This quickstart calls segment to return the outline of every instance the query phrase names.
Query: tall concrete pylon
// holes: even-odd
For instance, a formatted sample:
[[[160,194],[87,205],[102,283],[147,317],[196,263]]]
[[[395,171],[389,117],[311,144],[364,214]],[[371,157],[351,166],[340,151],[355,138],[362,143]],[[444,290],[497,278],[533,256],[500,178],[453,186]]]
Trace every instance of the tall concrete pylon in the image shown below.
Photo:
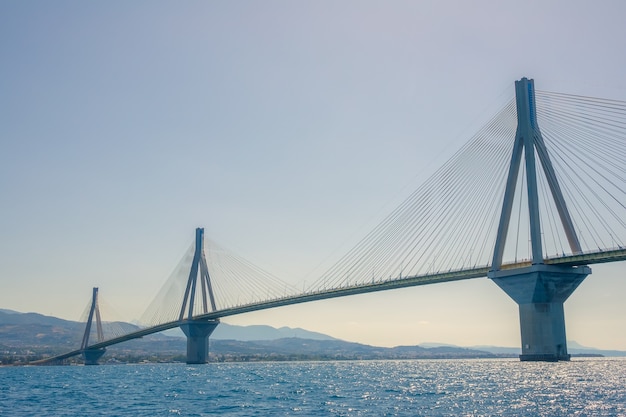
[[[544,264],[541,234],[535,153],[539,158],[572,253],[581,253],[581,248],[571,219],[537,122],[535,100],[534,81],[524,78],[515,82],[518,123],[491,268],[488,276],[518,304],[520,321],[522,349],[521,361],[557,361],[570,359],[567,349],[563,303],[592,271],[588,266],[570,267],[566,266],[548,265]],[[532,264],[528,267],[502,270],[502,261],[510,220],[522,153],[524,154],[532,251]]]
[[[85,330],[81,344],[82,355],[83,355],[85,365],[98,365],[98,359],[104,354],[106,350],[105,348],[95,349],[89,349],[89,339],[94,316],[96,317],[96,325],[98,342],[102,342],[104,340],[101,319],[98,302],[98,288],[94,286],[92,293],[92,301],[89,314],[87,321]]]
[[[193,319],[196,297],[198,274],[200,275],[201,287],[202,313],[209,313],[209,303],[212,311],[216,311],[216,305],[205,256],[203,243],[204,241],[204,229],[197,227],[194,255],[186,288],[179,316],[180,326],[187,338],[187,364],[203,364],[208,362],[209,354],[209,336],[217,326],[220,320],[197,320]]]

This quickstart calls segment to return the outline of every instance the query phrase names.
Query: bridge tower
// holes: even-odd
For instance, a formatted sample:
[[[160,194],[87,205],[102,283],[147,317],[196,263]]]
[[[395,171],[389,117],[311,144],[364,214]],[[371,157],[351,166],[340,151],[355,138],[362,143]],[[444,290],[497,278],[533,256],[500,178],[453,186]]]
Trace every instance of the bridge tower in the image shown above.
[[[203,364],[208,362],[209,352],[208,340],[210,335],[219,323],[219,319],[213,320],[193,320],[196,298],[202,299],[201,313],[205,314],[210,312],[208,308],[210,303],[211,311],[216,311],[215,300],[205,257],[203,244],[204,240],[204,229],[198,227],[196,230],[195,251],[179,316],[180,326],[187,338],[187,364]],[[201,289],[200,297],[196,297],[198,274],[200,275]]]
[[[94,286],[92,294],[92,301],[89,314],[87,321],[85,330],[81,344],[81,349],[83,356],[85,365],[96,365],[99,358],[104,354],[106,350],[105,348],[95,349],[89,349],[89,340],[94,314],[95,312],[98,343],[104,340],[100,313],[98,303],[98,288]]]
[[[581,247],[539,128],[536,115],[534,81],[524,78],[515,82],[518,123],[491,268],[488,276],[518,304],[520,321],[522,349],[521,361],[557,361],[570,359],[567,349],[563,303],[592,271],[588,266],[569,267],[545,264],[543,257],[537,183],[536,156],[538,156],[570,248],[574,254],[581,253]],[[513,269],[502,269],[502,261],[522,155],[524,154],[531,239],[532,259],[531,266]]]

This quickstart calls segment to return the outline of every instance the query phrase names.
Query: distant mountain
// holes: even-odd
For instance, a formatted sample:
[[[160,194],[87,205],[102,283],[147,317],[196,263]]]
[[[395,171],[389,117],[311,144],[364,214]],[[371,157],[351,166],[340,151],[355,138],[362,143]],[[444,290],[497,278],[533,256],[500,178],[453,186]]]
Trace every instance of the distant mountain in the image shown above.
[[[212,360],[316,360],[446,358],[495,357],[492,353],[457,347],[438,347],[428,348],[417,346],[401,346],[393,348],[378,347],[343,341],[317,332],[313,332],[298,328],[283,327],[278,329],[268,326],[257,325],[251,326],[237,326],[221,322],[210,339],[210,348]],[[34,313],[0,312],[0,347],[9,352],[16,348],[21,348],[41,354],[75,349],[79,345],[84,329],[84,324],[41,315]],[[166,332],[127,342],[107,348],[107,356],[113,360],[128,360],[138,356],[153,358],[168,357],[173,360],[181,360],[184,356],[186,342],[180,329],[172,329]],[[116,323],[125,333],[138,329],[135,325],[127,323]]]
[[[592,347],[587,347],[581,345],[575,341],[567,341],[568,345],[568,353],[575,355],[601,355],[609,357],[617,357],[626,356],[626,352],[617,350],[605,350]]]
[[[290,338],[294,337],[299,338],[317,340],[336,340],[335,338],[318,332],[314,332],[299,328],[282,327],[278,329],[267,325],[252,325],[246,326],[232,325],[227,323],[221,322],[211,335],[211,340],[231,340],[244,341],[267,340],[274,340],[284,338]],[[181,329],[175,328],[162,332],[162,334],[172,337],[185,337]]]
[[[297,338],[293,337],[273,340],[252,341],[244,342],[232,340],[211,340],[210,352],[216,360],[236,360],[240,361],[253,360],[373,360],[392,359],[396,360],[407,359],[477,358],[492,358],[498,356],[491,353],[464,348],[446,347],[425,348],[418,346],[402,346],[391,348],[379,347],[338,340],[317,340]]]
[[[83,336],[85,328],[83,323],[61,319],[36,313],[22,313],[0,310],[0,347],[35,347],[39,348],[48,347],[55,351],[62,350],[72,350],[79,346]],[[119,334],[128,333],[139,329],[137,325],[121,322],[108,323],[108,327],[114,327]],[[149,335],[146,340],[159,340],[165,337],[161,335]]]
[[[583,346],[575,341],[571,341],[567,340],[568,348],[568,353],[572,355],[600,355],[608,357],[622,357],[626,356],[626,351],[614,350],[606,350]],[[469,348],[488,352],[499,355],[505,355],[516,356],[521,354],[521,347],[502,347],[486,345],[477,345],[475,346],[470,346]],[[451,345],[434,343],[424,343],[419,346],[426,347],[449,346],[455,346]]]
[[[308,331],[304,329],[284,327],[278,329],[264,325],[240,326],[221,323],[214,332],[210,340],[212,358],[219,360],[286,360],[377,359],[456,358],[516,357],[521,349],[512,347],[474,346],[469,348],[439,343],[426,343],[416,346],[379,347],[343,341],[321,333]],[[77,348],[84,332],[84,324],[34,313],[21,313],[0,308],[0,351],[10,352],[18,350],[42,353],[59,353]],[[180,358],[184,354],[186,342],[180,328],[167,331],[113,346],[107,349],[109,357],[115,356],[122,359],[144,355],[152,358],[167,354],[169,358]],[[569,353],[574,354],[601,354],[605,356],[626,356],[624,351],[601,350],[582,346],[573,341],[569,341]],[[119,322],[114,324],[123,334],[139,329],[137,325]]]
[[[10,310],[0,309],[0,343],[6,343],[11,340],[33,343],[41,343],[45,341],[53,342],[59,338],[65,338],[72,334],[82,337],[84,330],[84,323],[66,320],[34,313],[21,313]],[[336,340],[333,337],[320,333],[298,328],[283,327],[278,329],[270,326],[261,325],[239,326],[221,323],[211,336],[212,339],[248,341],[255,340],[272,340],[284,338],[302,338],[316,340]],[[115,321],[115,325],[120,333],[127,333],[140,329],[138,325]],[[176,328],[160,333],[169,337],[184,338],[184,335],[180,329]]]
[[[65,348],[72,346],[78,338],[82,327],[79,323],[64,320],[35,313],[25,313],[7,312],[3,309],[0,313],[0,345],[5,346],[56,346]]]
[[[338,340],[330,336],[321,333],[309,331],[301,328],[282,327],[278,329],[267,325],[256,325],[242,326],[232,325],[225,323],[220,323],[211,336],[211,338],[219,340],[226,340],[230,339],[234,340],[245,341],[275,340],[285,338],[296,338],[316,340]]]
[[[473,349],[478,349],[490,352],[496,354],[500,354],[517,355],[521,354],[521,347],[502,347],[486,345],[480,345],[476,346],[472,346]]]
[[[424,343],[420,343],[419,346],[428,348],[439,347],[458,347],[457,345],[441,343],[431,342],[426,342]]]
[[[429,358],[485,358],[496,356],[487,352],[455,347],[442,347],[426,348],[418,346],[403,346],[387,348],[342,341],[320,333],[285,327],[278,329],[268,326],[237,326],[221,323],[210,340],[211,361],[305,360],[402,359]],[[12,313],[0,312],[0,363],[22,363],[48,355],[60,353],[78,348],[84,329],[84,324],[33,313]],[[152,335],[109,347],[103,361],[112,363],[145,360],[170,361],[184,361],[186,342],[180,330],[173,329],[165,334]],[[136,330],[137,326],[127,323],[115,323],[125,332]]]
[[[36,313],[21,313],[8,310],[0,310],[0,324],[4,323],[23,324],[32,324],[58,326],[74,326],[79,323],[70,321],[69,321],[50,316],[46,316]]]

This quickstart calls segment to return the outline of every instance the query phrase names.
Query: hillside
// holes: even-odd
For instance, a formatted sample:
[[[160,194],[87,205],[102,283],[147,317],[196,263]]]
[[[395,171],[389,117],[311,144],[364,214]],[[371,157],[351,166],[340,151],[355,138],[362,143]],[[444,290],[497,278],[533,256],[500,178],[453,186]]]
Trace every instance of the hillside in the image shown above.
[[[379,347],[344,341],[319,333],[285,327],[277,329],[270,326],[237,326],[221,323],[210,338],[211,361],[305,360],[318,360],[460,358],[516,357],[519,353],[519,348],[505,348],[489,346],[479,346],[468,348],[450,345],[430,344],[415,346]],[[34,313],[22,313],[0,309],[0,363],[22,363],[76,349],[80,344],[84,330],[84,324]],[[103,361],[118,362],[159,361],[185,361],[186,341],[179,328],[167,331],[109,347]],[[571,354],[626,356],[626,352],[599,350],[583,347],[572,341]],[[117,327],[129,332],[140,328],[130,323],[116,323]],[[74,362],[82,362],[77,357]]]

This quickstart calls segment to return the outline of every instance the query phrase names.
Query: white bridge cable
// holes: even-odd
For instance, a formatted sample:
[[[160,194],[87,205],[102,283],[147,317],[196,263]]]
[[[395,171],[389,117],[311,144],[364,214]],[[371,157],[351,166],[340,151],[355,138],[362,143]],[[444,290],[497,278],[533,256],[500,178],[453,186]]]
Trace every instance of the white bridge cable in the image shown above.
[[[211,285],[214,295],[217,310],[291,296],[298,294],[297,288],[283,281],[266,271],[210,240],[205,238],[204,252]],[[142,325],[149,327],[171,322],[178,321],[194,257],[195,247],[195,242],[189,248],[141,318]],[[203,289],[201,282],[201,267],[198,271],[192,316],[204,314]],[[188,315],[189,303],[185,308],[184,317]]]
[[[137,330],[137,327],[122,320],[121,315],[117,313],[107,300],[99,292],[98,297],[98,302],[101,320],[103,335],[103,341],[119,337]],[[92,333],[90,338],[91,343],[95,343],[96,339]],[[92,326],[92,332],[94,332],[94,326]]]
[[[471,252],[475,244],[467,244],[467,237],[474,236],[474,241],[484,240],[485,232],[489,232],[489,228],[483,227],[490,211],[494,211],[495,207],[485,195],[493,194],[493,188],[499,188],[503,183],[505,176],[497,177],[487,170],[475,163],[478,155],[483,155],[497,167],[495,171],[505,167],[507,156],[510,152],[508,146],[502,147],[498,145],[504,143],[496,139],[505,133],[500,129],[492,131],[493,137],[478,135],[482,142],[472,148],[474,152],[468,152],[458,163],[467,168],[456,173],[455,186],[446,186],[444,210],[440,211],[439,221],[431,228],[427,243],[432,239],[437,239],[430,245],[423,245],[428,249],[422,251],[424,257],[433,257],[433,265],[428,272],[437,272],[446,269],[445,264],[450,269],[460,269],[469,266],[465,264],[457,264],[440,254],[456,254],[458,259],[470,259]],[[434,264],[434,257],[440,259],[442,267],[436,268]],[[472,265],[476,265],[476,261],[482,257],[480,251],[474,258]],[[500,152],[485,152],[485,145]],[[441,250],[444,246],[450,249],[446,251]],[[415,271],[419,274],[427,271]],[[488,194],[482,194],[486,189]],[[466,256],[469,248],[470,254]]]
[[[576,148],[569,151],[579,153],[579,160],[593,170],[611,185],[617,186],[610,178],[610,175],[616,177],[618,181],[623,182],[625,178],[626,169],[623,165],[624,159],[624,155],[619,153],[620,147],[624,147],[624,141],[616,141],[615,139],[619,137],[616,132],[610,133],[613,137],[607,138],[599,128],[594,133],[593,129],[579,127],[575,125],[576,119],[571,117],[559,115],[550,110],[546,110],[547,118],[560,116],[568,122],[565,130],[563,127],[557,127],[559,134],[555,135],[555,139],[567,146],[571,141],[578,145]],[[589,156],[593,156],[593,160],[599,160],[603,162],[602,164],[592,163],[587,162]],[[607,171],[609,176],[604,176],[601,171]],[[608,168],[611,168],[618,172],[613,172]]]
[[[517,123],[515,102],[511,101],[453,157],[351,250],[309,287],[309,291],[342,287],[423,274],[459,270],[488,265],[491,260]],[[544,141],[583,251],[593,251],[623,247],[626,236],[626,102],[537,91],[537,117]],[[540,195],[540,212],[544,256],[563,256],[572,253],[541,163],[537,165],[537,178]],[[511,214],[510,228],[517,224],[517,233],[508,233],[505,244],[504,262],[516,262],[530,259],[532,254],[523,161],[514,197],[514,207],[520,208]]]
[[[72,346],[80,346],[82,341],[83,336],[86,329],[87,322],[91,308],[92,300],[91,296],[89,299],[84,308],[77,323],[78,323],[77,331],[76,336],[76,340],[72,340]],[[92,345],[96,339],[92,330],[89,339]]]
[[[90,345],[115,338],[132,332],[137,330],[134,325],[124,322],[121,317],[102,296],[100,291],[97,298],[97,306],[92,318],[88,343]],[[86,328],[92,302],[91,296],[77,324],[80,339],[73,342],[73,345],[80,345]],[[98,319],[100,322],[100,328],[103,334],[99,335],[98,324]]]
[[[516,127],[515,104],[512,100],[455,155],[404,202],[338,262],[309,287],[310,291],[326,288],[332,288],[429,273],[471,268],[477,265],[487,265],[492,255],[492,245],[486,243],[494,240],[495,232],[494,220],[499,214],[501,207],[501,196],[495,199],[494,194],[502,195]]]
[[[581,150],[588,152],[596,158],[602,158],[615,169],[623,174],[626,172],[626,167],[620,165],[623,161],[623,155],[617,154],[613,152],[623,146],[623,137],[624,131],[620,132],[613,129],[606,131],[602,126],[594,127],[589,125],[587,120],[584,125],[580,123],[580,120],[570,113],[557,112],[553,109],[548,108],[544,110],[544,114],[547,120],[553,122],[561,132],[565,132],[573,138],[575,138]]]
[[[574,223],[579,225],[578,230],[578,234],[584,246],[588,248],[594,247],[601,250],[603,244],[598,229],[594,225],[594,218],[598,224],[603,225],[605,230],[610,230],[605,221],[592,201],[589,197],[596,197],[592,200],[602,202],[593,187],[588,184],[584,176],[579,175],[580,170],[575,169],[581,165],[572,166],[570,162],[558,157],[563,154],[557,153],[557,165],[562,173],[566,169],[571,173],[571,177],[567,178],[570,181],[562,181],[565,197],[569,197],[569,207],[574,208],[574,212],[570,209],[570,214],[576,214],[581,221]],[[562,150],[564,155],[567,151],[558,145],[555,149]],[[589,242],[593,241],[593,247]],[[562,178],[566,178],[563,174]]]
[[[584,251],[600,250],[623,247],[626,236],[626,102],[544,92],[539,92],[537,96],[537,108],[539,123],[549,151],[574,224]]]
[[[439,249],[441,245],[449,245],[448,257],[440,258],[440,262],[444,265],[448,265],[450,269],[459,269],[463,267],[463,261],[467,261],[463,248],[468,248],[467,239],[471,236],[478,236],[472,232],[485,220],[478,213],[484,214],[488,199],[468,198],[468,193],[487,188],[492,188],[494,177],[485,178],[486,171],[478,172],[471,165],[471,155],[467,160],[459,161],[463,165],[467,167],[467,171],[461,175],[458,190],[445,186],[444,206],[450,207],[448,211],[441,211],[437,220],[432,226],[426,241],[434,240],[432,245],[423,250],[420,257],[415,256],[423,243],[414,238],[407,246],[401,255],[405,255],[402,264],[408,266],[409,270],[414,270],[423,259],[433,258],[432,272],[439,272],[435,265],[435,259],[442,253]],[[482,142],[475,149],[476,154],[484,154],[488,149],[487,143]],[[456,219],[462,217],[476,220],[469,223],[457,221],[449,221],[448,218]],[[466,204],[455,204],[457,198],[464,200]],[[454,241],[449,240],[449,236],[459,236]],[[497,155],[490,155],[490,159],[498,160]],[[478,212],[477,207],[483,208]],[[472,226],[472,230],[466,230]]]
[[[598,149],[606,148],[606,144],[598,144],[590,147],[588,138],[576,132],[572,132],[568,137],[561,133],[552,140],[554,144],[576,162],[577,168],[584,166],[595,174],[589,178],[617,204],[624,207],[624,198],[625,192],[621,185],[626,181],[619,164],[624,164],[623,149],[621,150],[615,146],[610,147],[604,154],[599,153]],[[575,148],[572,143],[578,145]],[[622,142],[622,149],[624,146],[624,142]],[[617,159],[621,156],[622,160]]]
[[[559,231],[560,219],[558,219],[558,213],[555,206],[554,208],[546,211],[545,216],[541,216],[541,221],[542,235],[546,237],[546,218],[547,220],[550,240],[544,238],[544,242],[552,242],[552,245],[544,244],[543,247],[543,256],[548,257],[554,254],[560,254],[565,253],[566,249],[562,235]],[[542,197],[542,201],[552,202],[552,198],[550,192],[549,187],[545,181],[539,182],[539,186]]]
[[[188,279],[190,272],[195,250],[195,241],[188,248],[179,262],[156,295],[139,320],[142,326],[151,327],[178,320]]]
[[[282,298],[300,293],[293,285],[289,284],[232,252],[220,246],[213,241],[206,238],[205,253],[209,271],[214,290],[218,310],[248,304]]]
[[[477,153],[487,155],[488,158],[496,163],[501,162],[499,169],[493,170],[487,170],[481,169],[475,173],[469,172],[465,175],[465,181],[461,182],[461,199],[467,201],[465,205],[460,204],[455,206],[455,211],[448,214],[454,218],[466,216],[464,217],[476,220],[467,224],[463,222],[448,222],[443,218],[441,223],[436,227],[443,228],[445,223],[452,227],[445,228],[441,236],[460,236],[462,239],[457,239],[453,242],[443,242],[439,244],[447,244],[452,243],[450,253],[457,254],[457,261],[446,261],[452,270],[476,266],[467,264],[463,258],[464,248],[473,248],[476,239],[482,234],[478,232],[486,229],[490,233],[489,226],[484,223],[489,216],[489,212],[496,212],[499,207],[490,203],[490,199],[482,198],[469,198],[468,193],[474,193],[471,182],[467,180],[473,173],[476,181],[481,180],[476,190],[493,190],[503,188],[505,176],[492,175],[492,171],[499,171],[505,167],[506,157],[511,150],[507,147],[493,147],[492,143],[487,143],[491,148],[499,150],[499,154],[492,154],[484,153],[484,148],[477,148]],[[494,133],[494,138],[499,138],[507,134],[506,130],[500,129]],[[465,228],[469,226],[474,226],[469,231]],[[469,163],[473,165],[470,158]],[[508,133],[513,133],[511,129]],[[451,194],[451,198],[456,198]]]
[[[411,276],[476,268],[489,265],[492,259],[517,125],[516,104],[512,99],[447,162],[355,246],[304,291],[309,292],[390,280]],[[626,239],[626,103],[621,102],[537,91],[537,117],[544,141],[583,251],[593,251],[623,247]],[[299,294],[299,290],[206,238],[205,255],[217,310],[282,298]],[[178,320],[194,254],[193,244],[142,317],[142,324],[152,326]],[[523,157],[515,191],[509,229],[518,228],[517,233],[509,232],[506,238],[503,263],[531,259],[527,196]],[[572,254],[545,175],[539,162],[537,167],[543,252],[547,257]],[[193,315],[202,313],[202,286],[197,283]]]

